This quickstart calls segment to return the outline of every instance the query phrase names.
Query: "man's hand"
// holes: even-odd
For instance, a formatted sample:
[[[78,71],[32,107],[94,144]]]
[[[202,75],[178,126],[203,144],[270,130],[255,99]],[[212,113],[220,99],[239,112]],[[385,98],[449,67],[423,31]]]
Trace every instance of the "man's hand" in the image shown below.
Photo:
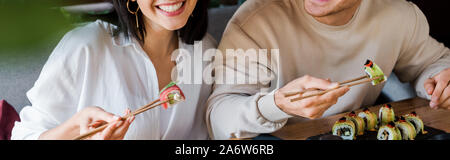
[[[304,76],[292,81],[282,88],[275,92],[275,102],[278,107],[286,113],[295,115],[311,119],[320,118],[327,109],[333,105],[337,103],[339,97],[343,96],[346,92],[350,91],[348,87],[343,87],[339,89],[329,92],[323,95],[306,98],[295,102],[291,102],[291,99],[297,98],[299,96],[285,97],[284,94],[291,92],[299,91],[307,89],[314,88],[325,90],[335,88],[340,85],[337,83],[333,83],[328,80],[321,79],[309,76]]]
[[[449,86],[450,78],[450,68],[449,68],[440,72],[440,73],[433,77],[426,80],[424,84],[424,87],[426,91],[431,97],[430,107],[434,109],[441,108],[450,109],[450,84]]]

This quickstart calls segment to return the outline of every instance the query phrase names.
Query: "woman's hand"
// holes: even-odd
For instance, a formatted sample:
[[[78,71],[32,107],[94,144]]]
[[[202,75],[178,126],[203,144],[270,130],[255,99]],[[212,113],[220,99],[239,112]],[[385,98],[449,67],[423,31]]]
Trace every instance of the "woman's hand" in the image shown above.
[[[98,139],[108,139],[123,138],[122,134],[123,130],[125,133],[130,123],[134,120],[134,117],[129,117],[133,119],[131,120],[127,119],[126,123],[122,120],[120,120],[120,117],[113,114],[105,111],[99,107],[87,107],[77,113],[68,120],[62,124],[41,134],[39,139],[72,139],[77,136],[81,133],[86,133],[91,129],[88,127],[94,128],[106,123],[109,123],[110,127],[109,125],[102,133],[104,134],[101,136],[96,135]],[[126,111],[129,112],[129,110]]]
[[[122,140],[124,137],[131,123],[134,121],[135,117],[131,116],[125,120],[121,120],[119,119],[109,123],[107,127],[102,131],[97,133],[87,139],[96,140]],[[105,123],[101,121],[97,121],[93,123],[84,123],[81,127],[80,134],[83,134],[95,129],[96,128],[104,124]],[[125,115],[130,114],[131,112],[128,108],[125,112]],[[86,125],[86,124],[90,124],[91,125]]]
[[[449,68],[442,71],[438,74],[433,77],[426,80],[424,84],[424,87],[426,91],[431,97],[430,107],[434,109],[441,108],[450,109],[450,84],[449,86],[450,78],[450,68]]]
[[[278,107],[282,110],[288,114],[295,115],[311,119],[320,118],[327,109],[333,105],[337,103],[339,97],[343,96],[346,92],[350,91],[348,87],[343,87],[319,96],[312,97],[293,102],[290,100],[299,96],[285,97],[283,94],[312,88],[317,88],[323,90],[335,88],[340,85],[337,83],[332,83],[328,80],[321,79],[309,76],[304,76],[289,83],[285,86],[275,92],[275,102]]]

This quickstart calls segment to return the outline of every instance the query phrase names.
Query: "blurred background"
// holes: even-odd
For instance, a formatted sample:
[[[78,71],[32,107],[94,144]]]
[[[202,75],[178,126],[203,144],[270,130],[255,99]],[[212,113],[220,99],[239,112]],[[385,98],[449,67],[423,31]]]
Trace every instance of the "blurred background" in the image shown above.
[[[0,0],[0,100],[4,99],[10,103],[19,112],[25,106],[30,104],[26,96],[26,92],[31,88],[38,77],[42,68],[53,49],[65,33],[74,28],[97,19],[102,19],[109,22],[116,23],[116,17],[110,0]],[[411,0],[420,7],[427,17],[429,21],[431,30],[431,35],[439,41],[444,43],[450,47],[450,36],[448,20],[450,5],[448,0]],[[239,6],[245,2],[245,0],[211,0],[209,14],[209,25],[208,32],[219,42],[227,23]],[[415,93],[408,83],[403,83],[399,82],[395,75],[392,75],[386,84],[382,94],[377,103],[382,103],[415,97]]]

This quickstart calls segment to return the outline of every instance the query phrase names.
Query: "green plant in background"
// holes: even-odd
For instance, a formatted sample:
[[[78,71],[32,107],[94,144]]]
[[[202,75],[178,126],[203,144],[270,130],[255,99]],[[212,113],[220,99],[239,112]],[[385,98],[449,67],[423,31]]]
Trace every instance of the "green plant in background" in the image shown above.
[[[42,0],[38,1],[3,1],[0,5],[0,18],[2,25],[0,25],[0,51],[39,47],[39,45],[43,45],[47,44],[49,40],[53,38],[57,35],[63,34],[72,28],[71,22],[65,18],[57,6],[50,1]]]

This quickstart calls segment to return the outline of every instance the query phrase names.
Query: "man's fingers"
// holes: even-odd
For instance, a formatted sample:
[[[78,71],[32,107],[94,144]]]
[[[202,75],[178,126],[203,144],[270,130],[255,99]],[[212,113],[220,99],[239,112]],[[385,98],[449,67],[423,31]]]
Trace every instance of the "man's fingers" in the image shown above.
[[[441,104],[441,107],[445,109],[450,109],[450,98],[447,98],[447,100]]]
[[[443,103],[447,101],[448,101],[448,100],[450,97],[450,86],[447,86],[444,90],[442,94],[439,99],[439,102],[437,103],[441,104],[438,106],[442,106]]]
[[[314,77],[309,76],[305,76],[304,80],[303,84],[304,83],[305,88],[316,88],[324,90],[335,88],[339,86],[339,84],[337,83],[333,83],[327,80],[322,79]]]
[[[433,92],[435,87],[435,83],[434,79],[429,78],[429,79],[426,80],[424,84],[424,87],[428,95],[431,95]]]
[[[305,106],[306,108],[320,105],[328,103],[333,103],[337,102],[338,98],[342,96],[349,91],[349,88],[345,86],[345,87],[340,88],[326,93],[322,95],[315,96],[303,99],[303,100],[295,102],[292,103],[297,106]],[[297,104],[294,103],[299,103]]]
[[[331,103],[335,101],[340,97],[342,96],[349,91],[349,87],[345,86],[343,87],[342,87],[338,89],[331,91],[327,93],[322,96],[321,95],[321,100],[328,102],[326,103]]]
[[[444,82],[437,82],[437,84],[434,90],[431,98],[431,102],[430,104],[433,108],[433,106],[437,106],[439,104],[439,100],[444,90],[448,85],[448,83],[447,81],[444,85]]]

